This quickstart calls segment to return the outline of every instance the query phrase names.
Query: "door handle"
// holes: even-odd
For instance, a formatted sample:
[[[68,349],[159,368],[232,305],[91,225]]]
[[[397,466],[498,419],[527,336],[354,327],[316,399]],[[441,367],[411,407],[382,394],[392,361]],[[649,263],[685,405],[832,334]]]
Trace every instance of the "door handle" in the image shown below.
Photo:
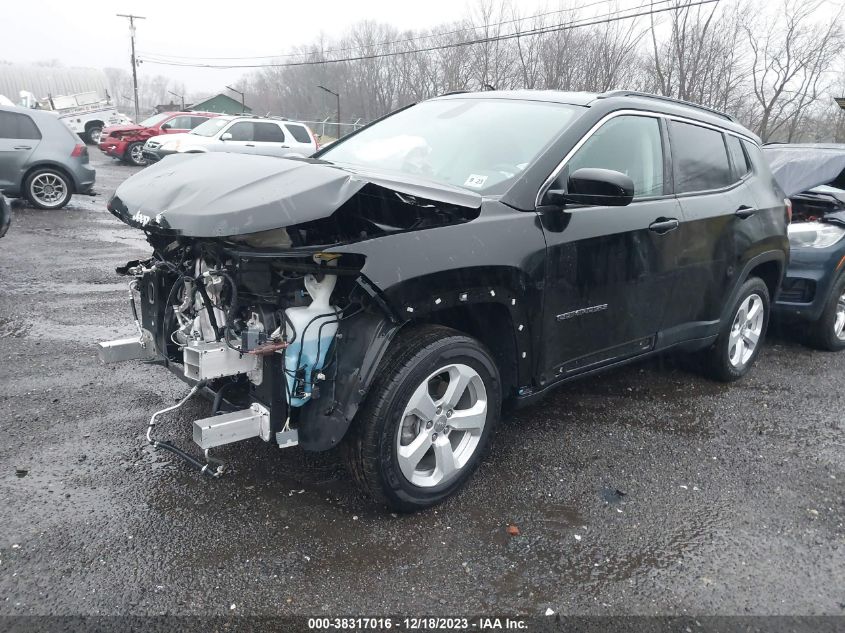
[[[246,143],[245,146],[248,147],[255,147],[255,144],[251,143]]]
[[[679,220],[674,218],[659,218],[649,225],[648,229],[659,234],[664,234],[679,227]]]
[[[279,147],[283,148],[289,148],[289,145],[286,145],[284,144]]]
[[[12,149],[19,150],[30,150],[33,148],[30,146],[14,146],[14,148]]]
[[[756,209],[745,205],[742,205],[736,210],[735,215],[741,219],[745,219],[751,217],[756,213]]]

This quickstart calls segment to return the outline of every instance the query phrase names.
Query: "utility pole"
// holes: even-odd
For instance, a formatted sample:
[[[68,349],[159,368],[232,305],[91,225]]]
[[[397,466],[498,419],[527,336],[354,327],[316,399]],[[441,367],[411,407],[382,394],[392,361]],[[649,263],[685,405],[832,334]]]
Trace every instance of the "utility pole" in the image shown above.
[[[139,16],[130,14],[115,14],[119,17],[124,17],[129,19],[130,28],[131,50],[131,59],[133,86],[134,100],[135,121],[138,122],[139,118],[139,102],[137,76],[137,66],[135,48],[135,26],[134,22],[137,18],[138,20],[147,19],[143,16]]]
[[[340,98],[340,94],[329,89],[319,84],[317,87],[330,94],[334,95],[336,98],[336,106],[337,128],[336,130],[337,134],[336,138],[339,139],[341,136],[341,119]]]
[[[242,108],[242,114],[245,113],[245,93],[238,90],[227,85],[226,88],[231,91],[240,94],[241,98]]]

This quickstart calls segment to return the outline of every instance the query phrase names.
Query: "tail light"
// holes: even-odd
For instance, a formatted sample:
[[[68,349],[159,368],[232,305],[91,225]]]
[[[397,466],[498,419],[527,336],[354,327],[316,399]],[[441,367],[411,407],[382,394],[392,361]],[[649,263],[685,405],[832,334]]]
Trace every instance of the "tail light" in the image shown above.
[[[83,157],[88,155],[87,147],[83,144],[76,144],[70,156],[76,158]]]
[[[793,206],[790,198],[785,198],[784,203],[786,207],[787,224],[791,224],[792,220],[793,210]]]

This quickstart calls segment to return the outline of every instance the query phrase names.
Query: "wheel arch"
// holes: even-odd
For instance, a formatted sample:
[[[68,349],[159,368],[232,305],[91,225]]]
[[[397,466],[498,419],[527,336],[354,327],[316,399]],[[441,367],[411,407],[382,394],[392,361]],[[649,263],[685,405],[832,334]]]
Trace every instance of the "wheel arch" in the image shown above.
[[[20,184],[20,194],[26,196],[26,190],[25,185],[27,180],[31,174],[39,169],[48,168],[61,172],[69,181],[72,189],[71,193],[77,193],[78,185],[74,176],[71,172],[59,163],[50,161],[39,161],[34,164],[29,166],[23,173]]]
[[[87,133],[92,127],[101,127],[101,128],[105,127],[105,122],[98,120],[91,120],[86,122],[84,128]]]
[[[779,251],[767,251],[751,258],[746,262],[736,280],[729,299],[724,305],[722,315],[722,321],[728,317],[743,285],[750,277],[755,276],[761,278],[769,290],[770,302],[774,303],[776,295],[779,289],[786,271],[786,253]]]
[[[522,296],[506,288],[489,286],[438,291],[430,287],[427,298],[412,304],[399,305],[396,300],[369,285],[370,290],[379,298],[374,302],[382,308],[367,310],[342,322],[339,330],[340,338],[336,343],[337,373],[334,385],[325,387],[332,399],[319,399],[301,408],[298,415],[299,442],[304,449],[315,451],[327,450],[340,442],[369,392],[385,353],[401,330],[416,325],[443,325],[479,340],[490,352],[500,373],[503,399],[507,401],[516,397],[520,385],[530,383],[532,355],[528,313]]]

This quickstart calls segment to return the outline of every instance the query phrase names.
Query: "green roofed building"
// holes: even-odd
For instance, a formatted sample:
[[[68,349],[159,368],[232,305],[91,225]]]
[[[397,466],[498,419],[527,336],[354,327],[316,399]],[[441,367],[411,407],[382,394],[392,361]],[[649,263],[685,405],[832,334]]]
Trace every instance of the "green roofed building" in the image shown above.
[[[242,114],[240,113],[252,114],[252,109],[248,106],[244,105],[238,100],[221,93],[191,105],[188,109],[194,111],[204,111],[225,114]]]

